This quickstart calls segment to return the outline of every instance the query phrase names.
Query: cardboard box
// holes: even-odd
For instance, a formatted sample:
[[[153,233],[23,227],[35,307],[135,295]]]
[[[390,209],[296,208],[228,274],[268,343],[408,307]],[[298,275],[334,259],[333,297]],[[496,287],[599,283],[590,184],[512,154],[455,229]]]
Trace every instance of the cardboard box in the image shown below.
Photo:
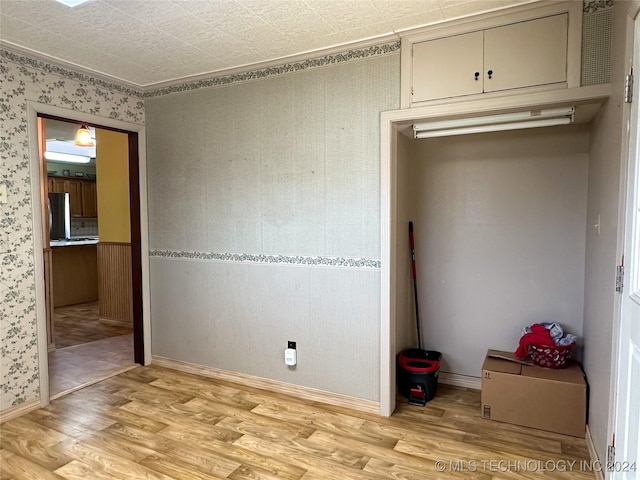
[[[571,362],[563,369],[551,369],[522,364],[512,353],[493,350],[489,350],[483,365],[481,403],[481,414],[483,418],[505,422],[584,438],[586,421],[587,389],[586,379],[578,362]]]

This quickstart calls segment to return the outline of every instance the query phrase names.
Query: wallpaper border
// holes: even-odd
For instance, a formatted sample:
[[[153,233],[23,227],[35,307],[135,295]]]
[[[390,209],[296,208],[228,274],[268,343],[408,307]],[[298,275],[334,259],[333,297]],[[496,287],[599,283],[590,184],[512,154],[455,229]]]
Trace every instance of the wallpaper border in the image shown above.
[[[121,94],[139,98],[143,98],[143,92],[117,83],[107,81],[88,74],[75,71],[55,64],[55,62],[49,62],[21,53],[13,51],[7,46],[0,46],[0,58],[18,64],[22,66],[36,69],[80,82],[85,82],[92,85],[110,90]]]
[[[285,74],[298,72],[367,58],[395,53],[400,51],[400,41],[387,43],[361,48],[348,50],[344,52],[310,58],[300,61],[262,68],[234,74],[218,76],[213,71],[210,77],[194,81],[189,81],[161,88],[146,90],[139,90],[108,81],[58,65],[53,61],[49,62],[24,53],[14,51],[8,46],[0,44],[0,58],[27,67],[33,68],[60,76],[111,90],[123,94],[143,99],[196,90],[203,88],[218,87]],[[600,2],[613,0],[599,0]]]
[[[360,268],[381,269],[381,261],[377,259],[337,257],[303,256],[248,254],[223,253],[173,250],[151,250],[148,256],[153,257],[215,261],[269,264],[277,264],[334,267]]]
[[[584,0],[583,9],[583,13],[586,14],[593,13],[599,10],[609,9],[613,7],[613,0]]]
[[[400,51],[400,40],[389,43],[381,44],[359,49],[354,49],[339,53],[306,59],[298,62],[289,63],[225,76],[214,76],[210,78],[149,90],[144,93],[144,98],[149,98],[213,87],[227,86],[236,83],[254,80],[316,68],[343,63],[355,60],[390,54]]]

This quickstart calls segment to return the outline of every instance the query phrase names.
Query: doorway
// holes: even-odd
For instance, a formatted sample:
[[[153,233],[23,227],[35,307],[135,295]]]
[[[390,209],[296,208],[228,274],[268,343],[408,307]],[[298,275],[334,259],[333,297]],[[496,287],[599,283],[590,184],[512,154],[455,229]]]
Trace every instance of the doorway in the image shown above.
[[[43,267],[47,347],[47,363],[39,362],[47,366],[41,377],[47,377],[46,386],[49,394],[42,388],[43,396],[52,399],[131,368],[137,363],[145,364],[143,313],[143,279],[141,222],[139,132],[96,123],[37,112],[40,205],[43,249]],[[100,241],[97,228],[96,174],[77,167],[61,168],[48,168],[44,156],[47,146],[46,123],[58,127],[65,124],[77,128],[79,120],[106,135],[117,135],[123,143],[124,156],[123,171],[110,176],[129,178],[124,192],[126,208],[127,242]],[[56,181],[67,184],[62,190],[71,191],[70,195],[94,192],[94,202],[75,199],[76,209],[86,209],[75,212],[69,241],[49,241],[48,193],[55,188]],[[60,279],[59,270],[63,270],[63,282],[74,278],[73,271],[64,273],[66,266],[76,267],[93,263],[94,273],[83,279],[85,283],[97,282],[99,263],[103,265],[99,288],[107,293],[101,296],[123,297],[115,307],[113,299],[108,302],[106,316],[97,297],[97,290],[82,298],[56,298],[56,278]],[[112,314],[114,310],[124,310],[128,322]],[[72,252],[84,251],[85,258],[68,256]],[[125,280],[117,277],[110,282],[114,267]],[[81,269],[78,276],[87,276],[85,270]]]

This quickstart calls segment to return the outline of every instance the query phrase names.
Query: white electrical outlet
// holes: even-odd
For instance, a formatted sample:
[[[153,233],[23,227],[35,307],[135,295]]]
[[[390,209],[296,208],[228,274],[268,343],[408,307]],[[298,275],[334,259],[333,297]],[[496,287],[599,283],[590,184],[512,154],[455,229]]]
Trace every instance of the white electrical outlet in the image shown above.
[[[6,204],[8,201],[8,197],[7,188],[6,184],[0,184],[0,204]]]
[[[297,354],[296,349],[291,348],[287,348],[286,350],[285,348],[285,364],[291,366],[292,366],[296,365],[297,361]]]

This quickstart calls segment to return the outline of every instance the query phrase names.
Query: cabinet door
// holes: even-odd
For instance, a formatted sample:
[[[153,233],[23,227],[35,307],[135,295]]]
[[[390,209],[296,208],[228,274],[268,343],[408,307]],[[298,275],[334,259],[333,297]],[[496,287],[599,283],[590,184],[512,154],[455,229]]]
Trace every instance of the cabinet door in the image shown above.
[[[65,190],[65,179],[56,177],[48,177],[48,184],[49,192],[54,193],[64,193],[68,190]]]
[[[82,181],[82,215],[85,217],[97,217],[97,204],[96,183],[93,181]]]
[[[65,182],[65,191],[69,193],[70,211],[71,216],[82,216],[82,188],[81,181],[72,179],[66,179]]]
[[[417,43],[413,45],[412,77],[412,101],[416,102],[472,94],[483,93],[483,31],[465,34]]]
[[[568,14],[561,14],[486,30],[484,36],[484,92],[490,92],[508,89],[565,82],[567,78],[567,48]],[[487,73],[490,69],[492,73],[490,80]]]

